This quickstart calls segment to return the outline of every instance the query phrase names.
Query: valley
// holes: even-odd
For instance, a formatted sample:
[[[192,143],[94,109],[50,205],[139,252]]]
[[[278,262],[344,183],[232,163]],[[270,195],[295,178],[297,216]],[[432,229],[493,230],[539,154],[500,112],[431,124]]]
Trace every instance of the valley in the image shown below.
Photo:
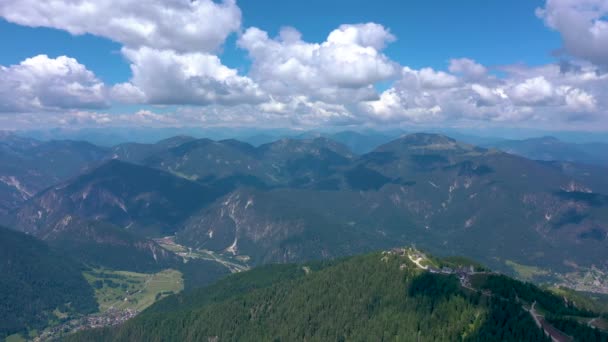
[[[246,274],[267,264],[321,262],[402,246],[417,246],[423,251],[407,255],[409,263],[432,274],[457,277],[461,287],[483,295],[484,291],[473,284],[489,269],[553,289],[570,297],[596,311],[606,311],[607,305],[587,305],[590,298],[608,293],[608,264],[604,256],[608,229],[608,186],[597,166],[570,166],[534,160],[472,145],[439,134],[418,133],[401,136],[358,156],[345,146],[328,138],[282,139],[255,147],[241,141],[177,137],[152,144],[129,144],[101,149],[85,144],[52,144],[43,148],[49,154],[56,146],[81,152],[61,152],[67,156],[86,154],[92,161],[68,165],[54,185],[24,194],[20,189],[36,189],[36,178],[24,178],[14,171],[0,171],[4,186],[12,187],[7,206],[1,221],[81,264],[84,280],[90,288],[87,301],[93,299],[99,309],[78,310],[67,315],[52,308],[37,328],[13,328],[5,331],[25,336],[29,330],[44,340],[86,328],[121,325],[174,294],[208,286],[230,275]],[[461,255],[478,261],[485,270],[471,272],[443,265],[449,257]],[[602,326],[603,318],[584,318],[586,324]],[[315,274],[315,267],[307,265],[300,267],[308,274]],[[15,155],[31,148],[17,149],[14,142],[9,145]],[[41,146],[41,141],[26,146]]]
[[[110,310],[132,310],[138,312],[143,310],[159,299],[172,294],[181,292],[183,289],[183,281],[181,273],[176,270],[168,269],[152,274],[141,273],[100,269],[93,269],[84,273],[86,279],[93,287],[95,291],[95,296],[100,308],[101,313]]]
[[[413,1],[95,0],[0,0],[0,222],[0,342],[489,342],[608,342],[608,0]]]
[[[99,312],[79,317],[71,317],[67,316],[61,317],[63,322],[47,328],[34,336],[33,341],[52,341],[82,330],[116,326],[121,324],[137,315],[155,302],[173,294],[183,291],[183,280],[180,271],[168,269],[154,274],[150,274],[102,269],[92,269],[84,272],[84,276],[95,291],[95,297],[99,307]]]
[[[189,259],[201,259],[217,263],[227,268],[231,273],[235,273],[245,271],[252,267],[246,263],[251,259],[247,256],[243,255],[236,256],[227,252],[219,253],[213,251],[202,249],[194,249],[190,247],[186,247],[177,243],[174,236],[169,236],[153,240],[166,250],[167,250],[175,253],[184,259],[184,262],[188,262]]]

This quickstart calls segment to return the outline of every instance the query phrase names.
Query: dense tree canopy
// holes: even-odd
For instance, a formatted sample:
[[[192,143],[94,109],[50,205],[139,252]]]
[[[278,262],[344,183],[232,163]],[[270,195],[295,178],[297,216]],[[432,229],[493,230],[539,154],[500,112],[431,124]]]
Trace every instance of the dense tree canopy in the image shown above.
[[[53,311],[63,313],[87,313],[97,311],[97,306],[92,289],[83,276],[80,264],[61,254],[51,249],[42,242],[24,234],[0,227],[0,292],[0,339],[13,333],[22,332],[28,329],[38,329],[45,326],[48,321],[59,318]]]
[[[194,341],[211,339],[249,341],[365,341],[392,340],[447,341],[461,340],[474,341],[549,341],[525,308],[534,300],[546,311],[557,315],[587,315],[591,313],[568,305],[560,298],[529,284],[492,274],[475,279],[475,288],[463,287],[456,274],[440,274],[420,270],[404,256],[377,253],[333,262],[304,265],[273,265],[229,277],[209,287],[188,293],[171,296],[154,305],[139,316],[118,329],[104,329],[85,332],[69,337],[70,341]],[[564,328],[567,333],[579,337],[579,328]],[[592,329],[580,333],[582,339],[597,332]]]

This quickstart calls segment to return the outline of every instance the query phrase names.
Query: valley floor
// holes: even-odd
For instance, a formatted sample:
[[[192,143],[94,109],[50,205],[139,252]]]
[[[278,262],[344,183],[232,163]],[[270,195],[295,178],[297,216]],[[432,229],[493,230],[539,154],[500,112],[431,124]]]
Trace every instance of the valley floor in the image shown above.
[[[85,277],[95,290],[95,296],[100,308],[98,313],[70,319],[61,324],[50,327],[43,331],[40,335],[32,340],[37,341],[50,341],[81,330],[120,325],[157,301],[169,295],[180,292],[184,289],[182,275],[179,271],[168,269],[157,273],[151,274],[103,269],[93,269],[84,273]]]

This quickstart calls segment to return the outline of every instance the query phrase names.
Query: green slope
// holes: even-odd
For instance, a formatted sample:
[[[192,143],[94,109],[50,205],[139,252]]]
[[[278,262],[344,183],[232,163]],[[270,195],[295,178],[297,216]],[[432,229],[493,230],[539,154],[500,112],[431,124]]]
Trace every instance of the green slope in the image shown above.
[[[81,266],[67,257],[52,250],[42,242],[24,234],[1,227],[0,229],[0,339],[15,333],[44,327],[49,321],[57,320],[66,314],[95,312],[97,308],[93,291],[83,276]]]
[[[461,284],[457,274],[438,274],[420,269],[408,257],[394,253],[375,253],[322,264],[268,266],[230,277],[209,287],[189,293],[172,296],[154,305],[139,316],[119,328],[84,332],[70,337],[68,341],[292,341],[377,341],[381,340],[414,341],[496,340],[509,341],[539,341],[548,340],[536,325],[530,313],[526,311],[533,302],[537,302],[536,309],[558,316],[589,316],[594,314],[565,304],[561,298],[532,285],[494,274],[469,275],[470,281]],[[433,258],[428,263],[457,268],[461,261],[448,262]]]

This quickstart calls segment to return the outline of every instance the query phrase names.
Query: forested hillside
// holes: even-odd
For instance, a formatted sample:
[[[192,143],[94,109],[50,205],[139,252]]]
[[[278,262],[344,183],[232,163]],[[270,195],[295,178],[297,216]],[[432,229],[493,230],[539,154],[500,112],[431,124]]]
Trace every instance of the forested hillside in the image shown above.
[[[55,320],[67,313],[89,313],[97,310],[97,304],[95,300],[93,290],[83,276],[81,266],[67,257],[52,250],[42,242],[24,234],[0,226],[0,339],[17,332],[23,332],[44,327],[48,321]]]
[[[187,294],[172,296],[156,304],[136,318],[119,328],[84,332],[70,337],[68,341],[337,341],[419,340],[424,341],[544,341],[549,339],[536,324],[530,310],[542,310],[556,317],[573,316],[588,317],[595,314],[566,303],[561,298],[534,286],[463,264],[434,259],[423,265],[404,250],[400,252],[383,252],[331,262],[301,265],[268,266],[228,278],[212,286]],[[607,335],[588,327],[602,339]],[[575,335],[576,329],[568,329]]]

